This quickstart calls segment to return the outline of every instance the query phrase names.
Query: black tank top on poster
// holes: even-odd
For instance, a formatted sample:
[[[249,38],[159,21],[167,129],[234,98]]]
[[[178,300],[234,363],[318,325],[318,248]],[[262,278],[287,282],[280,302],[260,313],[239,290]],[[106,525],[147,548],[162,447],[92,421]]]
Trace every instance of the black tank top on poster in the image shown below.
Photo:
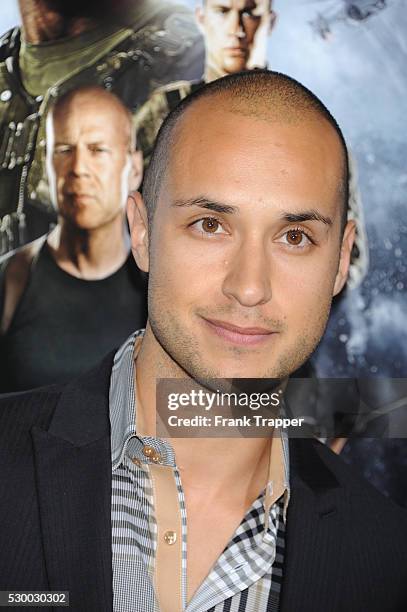
[[[99,280],[84,280],[72,276],[58,267],[45,243],[33,265],[29,280],[7,333],[0,338],[0,392],[19,391],[54,383],[65,383],[94,366],[111,350],[119,347],[133,331],[145,326],[147,314],[146,301],[146,280],[138,268],[131,254],[123,266],[109,277]]]

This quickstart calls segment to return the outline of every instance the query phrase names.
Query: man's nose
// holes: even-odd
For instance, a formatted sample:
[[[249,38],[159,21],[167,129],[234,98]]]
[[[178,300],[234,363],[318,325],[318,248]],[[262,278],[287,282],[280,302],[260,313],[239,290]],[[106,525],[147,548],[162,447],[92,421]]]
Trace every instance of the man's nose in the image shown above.
[[[73,150],[71,157],[71,171],[74,175],[78,176],[90,174],[89,173],[88,155],[85,149],[78,147]]]
[[[258,240],[253,240],[240,246],[235,255],[232,261],[225,261],[226,273],[222,288],[224,295],[237,301],[243,306],[250,307],[261,305],[266,303],[272,298],[271,277],[271,263],[267,254],[265,246],[261,244]]]
[[[228,35],[233,36],[244,37],[245,33],[242,21],[242,17],[239,11],[235,10],[231,10],[229,13],[228,26]]]

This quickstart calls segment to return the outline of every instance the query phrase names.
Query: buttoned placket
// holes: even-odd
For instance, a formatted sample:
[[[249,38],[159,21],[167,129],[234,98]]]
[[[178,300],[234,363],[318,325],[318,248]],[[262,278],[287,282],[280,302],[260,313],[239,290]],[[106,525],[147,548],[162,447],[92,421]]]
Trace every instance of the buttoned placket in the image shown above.
[[[262,518],[263,527],[252,541],[244,534],[239,546],[235,547],[234,540],[239,538],[239,529],[250,529],[250,518],[245,517],[229,544],[201,586],[187,605],[186,598],[186,555],[187,533],[185,502],[179,472],[176,466],[174,452],[170,444],[165,440],[136,434],[137,422],[132,432],[128,433],[121,457],[125,454],[129,469],[141,469],[149,476],[152,492],[151,509],[154,515],[155,545],[151,577],[160,606],[160,612],[184,610],[186,612],[195,612],[212,607],[248,587],[269,571],[276,554],[278,504],[284,500],[284,516],[288,504],[289,494],[287,468],[281,434],[277,431],[271,447],[268,480],[265,492],[256,500],[250,511],[250,515],[255,513]],[[230,588],[215,589],[225,568],[230,568],[235,574],[235,580],[230,582]],[[133,399],[133,424],[136,401],[133,389],[129,396]],[[251,569],[245,550],[247,544],[253,566]]]

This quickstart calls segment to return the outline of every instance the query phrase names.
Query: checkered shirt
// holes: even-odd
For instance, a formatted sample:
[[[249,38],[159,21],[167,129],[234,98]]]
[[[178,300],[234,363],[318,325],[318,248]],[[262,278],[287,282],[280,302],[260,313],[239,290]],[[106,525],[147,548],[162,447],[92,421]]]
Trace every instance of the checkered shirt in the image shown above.
[[[115,355],[110,384],[110,409],[112,464],[112,502],[111,506],[112,530],[113,612],[160,612],[154,588],[155,554],[157,543],[157,524],[155,516],[153,489],[149,467],[151,460],[142,453],[144,446],[153,447],[161,456],[163,465],[171,466],[177,488],[182,530],[182,570],[181,583],[183,607],[184,612],[277,612],[279,608],[279,596],[283,570],[285,515],[289,494],[289,489],[271,507],[269,520],[265,522],[264,491],[254,502],[205,580],[187,604],[187,525],[184,495],[173,449],[168,442],[158,438],[137,435],[135,431],[136,415],[134,368],[134,346],[137,338],[144,333],[140,330],[132,335]],[[282,436],[285,471],[285,479],[288,484],[288,440]]]

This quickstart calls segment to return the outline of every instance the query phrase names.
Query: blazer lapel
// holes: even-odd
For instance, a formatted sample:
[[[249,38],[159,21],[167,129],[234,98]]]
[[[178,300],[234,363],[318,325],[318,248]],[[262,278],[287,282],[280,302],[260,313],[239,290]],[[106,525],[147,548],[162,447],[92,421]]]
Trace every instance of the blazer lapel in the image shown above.
[[[112,612],[111,513],[111,465],[109,409],[108,397],[111,363],[110,357],[99,369],[84,377],[78,382],[67,386],[58,403],[48,431],[33,427],[32,433],[43,544],[50,590],[65,590],[70,592],[70,606],[77,612]]]
[[[344,510],[344,497],[346,493],[319,455],[313,441],[295,439],[290,441],[291,496],[288,508],[287,519],[285,558],[280,606],[280,612],[292,612],[297,609],[306,612],[314,612],[318,610],[333,612],[340,610],[341,592],[345,585],[346,570],[345,566],[346,556],[344,532],[346,528],[346,518]]]

